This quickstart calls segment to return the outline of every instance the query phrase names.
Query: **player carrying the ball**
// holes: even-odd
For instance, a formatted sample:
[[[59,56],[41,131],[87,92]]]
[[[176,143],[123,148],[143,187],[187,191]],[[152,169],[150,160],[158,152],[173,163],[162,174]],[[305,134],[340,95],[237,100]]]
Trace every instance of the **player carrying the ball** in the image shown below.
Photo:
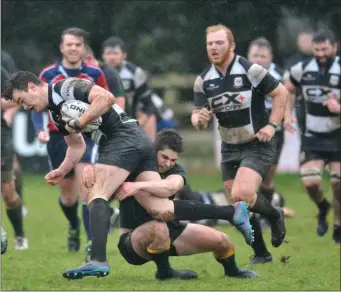
[[[58,168],[50,172],[45,176],[45,180],[52,185],[58,184],[63,178],[80,160],[85,150],[85,143],[81,132],[88,132],[99,146],[99,156],[97,162],[94,166],[95,178],[94,184],[88,189],[87,202],[90,213],[90,225],[92,236],[92,247],[91,260],[78,268],[68,270],[63,273],[64,277],[70,279],[82,278],[86,276],[95,276],[100,277],[107,276],[110,271],[106,256],[106,245],[108,232],[110,225],[110,214],[108,200],[128,177],[134,177],[136,181],[157,181],[161,179],[157,169],[155,150],[153,143],[135,120],[131,118],[115,103],[116,99],[111,93],[89,81],[77,78],[67,78],[54,84],[48,84],[42,81],[31,72],[20,71],[11,76],[6,85],[2,96],[21,105],[27,110],[34,110],[38,112],[48,109],[60,131],[64,134],[68,149],[64,160]],[[252,230],[249,220],[246,204],[242,202],[227,206],[218,206],[206,204],[195,201],[173,201],[163,194],[153,195],[145,191],[141,191],[133,195],[136,199],[153,218],[160,221],[185,220],[220,219],[227,220],[234,224],[243,235],[247,243],[251,244],[253,240]],[[62,107],[64,103],[70,104],[73,99],[82,109],[83,115],[71,110],[63,114]],[[102,120],[98,129],[93,125]]]

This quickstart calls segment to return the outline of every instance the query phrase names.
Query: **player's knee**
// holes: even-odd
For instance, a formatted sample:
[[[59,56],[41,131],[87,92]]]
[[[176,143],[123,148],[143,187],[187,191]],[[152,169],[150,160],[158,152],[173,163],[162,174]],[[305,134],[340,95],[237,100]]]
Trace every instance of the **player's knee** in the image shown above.
[[[225,251],[231,248],[232,247],[233,249],[233,246],[228,237],[225,233],[219,231],[218,233],[217,231],[216,241],[217,251]]]
[[[154,209],[147,209],[147,212],[155,219],[153,220],[164,221],[166,222],[174,220],[174,212],[170,211],[166,211]]]
[[[341,192],[340,191],[340,180],[341,176],[340,175],[340,171],[331,171],[330,174],[330,184],[334,192],[337,191]]]
[[[253,201],[255,195],[247,185],[241,185],[232,189],[232,195],[233,201],[237,202],[238,201],[243,201],[248,202],[248,203]]]
[[[169,234],[167,226],[164,222],[159,222],[155,221],[150,228],[153,236],[154,240],[156,240],[160,243],[167,243],[169,239]]]
[[[17,206],[20,202],[20,198],[16,192],[15,189],[13,181],[8,181],[10,182],[2,182],[1,186],[2,190],[2,193],[5,203],[8,208],[13,208]]]
[[[231,180],[224,182],[224,186],[225,192],[229,201],[232,202],[234,201],[232,195],[232,191],[233,181]]]
[[[321,186],[322,180],[322,173],[320,169],[315,167],[302,167],[300,170],[300,174],[302,181],[304,185],[307,189],[314,188],[318,188]]]

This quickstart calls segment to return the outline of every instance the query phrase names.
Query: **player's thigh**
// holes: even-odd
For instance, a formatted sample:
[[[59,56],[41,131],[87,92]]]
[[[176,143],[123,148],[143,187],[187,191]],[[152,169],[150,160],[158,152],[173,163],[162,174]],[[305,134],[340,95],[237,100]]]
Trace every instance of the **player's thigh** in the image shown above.
[[[223,142],[221,144],[221,161],[220,166],[223,182],[224,180],[224,187],[229,200],[231,200],[231,194],[233,182],[240,164],[241,160],[241,154],[240,149],[236,146],[227,144]]]
[[[323,153],[316,151],[301,151],[300,156],[300,176],[302,181],[305,186],[320,184],[322,181],[322,177],[325,164],[325,155],[323,155]]]
[[[341,166],[339,153],[333,153],[331,156],[330,161],[328,164],[329,173],[329,177],[331,186],[335,189],[339,189],[340,185],[340,181],[341,177],[340,171]]]
[[[202,225],[189,223],[182,233],[180,235],[173,243],[179,256],[184,255],[188,255],[207,252],[214,251],[227,244],[227,239],[226,235],[221,232],[209,227]]]
[[[276,150],[277,138],[273,137],[271,141],[265,143],[259,142],[257,140],[250,143],[243,148],[242,153],[242,160],[239,168],[246,168],[252,170],[257,173],[261,178],[263,180],[274,163],[276,156]],[[239,179],[241,178],[241,174],[239,174]],[[253,188],[255,186],[249,186]]]
[[[108,200],[111,196],[126,179],[130,173],[126,170],[117,166],[96,163],[94,166],[95,176],[95,182],[93,186],[89,188],[89,192],[87,196],[87,202],[88,204],[93,200],[97,198],[102,198]]]
[[[276,174],[277,169],[277,165],[272,165],[269,170],[265,176],[263,181],[262,184],[263,185],[269,186],[270,187],[272,186],[274,182],[274,178]]]

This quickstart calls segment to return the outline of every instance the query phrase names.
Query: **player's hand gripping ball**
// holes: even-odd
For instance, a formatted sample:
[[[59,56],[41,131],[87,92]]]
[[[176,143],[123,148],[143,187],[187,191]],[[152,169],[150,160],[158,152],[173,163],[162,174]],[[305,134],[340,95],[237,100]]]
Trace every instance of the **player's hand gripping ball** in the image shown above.
[[[90,105],[86,103],[81,101],[75,100],[71,100],[63,103],[61,110],[61,114],[64,121],[66,122],[67,126],[67,130],[70,132],[78,132],[89,133],[98,130],[98,129],[102,122],[102,118],[100,117],[99,117],[83,127],[78,128],[79,124],[79,122],[77,126],[77,122],[79,118],[83,115]]]

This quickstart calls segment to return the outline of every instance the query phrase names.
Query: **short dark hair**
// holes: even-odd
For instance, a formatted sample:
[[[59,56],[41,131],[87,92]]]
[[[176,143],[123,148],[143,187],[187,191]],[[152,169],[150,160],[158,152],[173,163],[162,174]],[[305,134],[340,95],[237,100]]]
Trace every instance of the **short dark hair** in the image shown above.
[[[172,129],[162,129],[157,135],[155,143],[156,149],[157,152],[161,150],[168,149],[178,153],[182,153],[183,151],[183,140],[181,136],[176,130]]]
[[[336,39],[334,34],[331,30],[327,29],[323,29],[319,30],[313,35],[312,42],[317,43],[325,42],[329,40],[331,44],[335,44],[336,43]]]
[[[61,35],[61,43],[63,43],[65,34],[66,35],[71,35],[76,36],[82,38],[83,38],[84,43],[87,43],[88,41],[88,39],[89,33],[84,30],[80,28],[75,27],[71,27],[64,30]]]
[[[10,100],[12,99],[13,91],[17,90],[19,91],[23,91],[27,92],[28,90],[28,83],[31,82],[35,84],[36,85],[42,85],[43,83],[36,75],[30,72],[26,71],[19,71],[9,76],[7,80],[3,91],[1,96],[5,98],[6,100]]]
[[[119,47],[122,51],[122,52],[126,53],[127,51],[127,46],[126,44],[121,38],[117,37],[110,37],[104,41],[102,45],[102,53],[108,47]]]
[[[249,49],[253,46],[255,45],[260,47],[264,47],[268,49],[270,52],[271,54],[272,52],[272,47],[270,43],[267,39],[263,37],[260,37],[256,39],[251,42],[249,46]]]

